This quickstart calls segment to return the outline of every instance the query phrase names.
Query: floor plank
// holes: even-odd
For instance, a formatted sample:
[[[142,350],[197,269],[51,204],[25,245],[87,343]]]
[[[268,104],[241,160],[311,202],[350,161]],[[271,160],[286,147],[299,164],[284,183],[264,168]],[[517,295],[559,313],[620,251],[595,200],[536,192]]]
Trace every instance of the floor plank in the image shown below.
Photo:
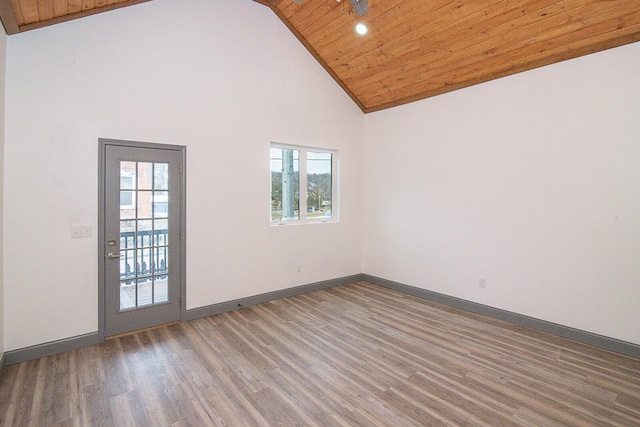
[[[635,359],[489,318],[429,302],[364,282],[360,282],[271,302],[189,322],[164,326],[118,337],[94,346],[5,367],[0,380],[0,426],[64,425],[85,426],[266,426],[281,425],[328,426],[461,426],[640,426],[640,360]]]

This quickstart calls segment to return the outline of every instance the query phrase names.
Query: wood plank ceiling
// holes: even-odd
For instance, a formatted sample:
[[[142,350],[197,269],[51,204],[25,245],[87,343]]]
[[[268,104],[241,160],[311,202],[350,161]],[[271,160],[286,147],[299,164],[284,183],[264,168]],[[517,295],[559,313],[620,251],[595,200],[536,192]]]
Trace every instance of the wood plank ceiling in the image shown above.
[[[349,12],[349,0],[305,0],[299,3],[288,0],[255,0],[271,8],[360,107],[365,112],[380,110],[530,69],[640,40],[640,0],[634,0],[420,0],[369,0],[369,12],[361,16]],[[354,27],[357,22],[365,23],[370,31],[363,37],[355,33]]]
[[[9,35],[34,29],[111,10],[144,2],[150,0],[0,0],[0,17],[7,33]]]
[[[530,69],[640,40],[640,0],[368,0],[369,12],[359,17],[350,10],[349,0],[304,0],[300,2],[289,0],[253,0],[271,8],[276,14],[365,113],[399,105]],[[150,0],[0,0],[0,15],[8,35]],[[357,35],[353,28],[357,22],[365,23],[370,31],[364,36]]]

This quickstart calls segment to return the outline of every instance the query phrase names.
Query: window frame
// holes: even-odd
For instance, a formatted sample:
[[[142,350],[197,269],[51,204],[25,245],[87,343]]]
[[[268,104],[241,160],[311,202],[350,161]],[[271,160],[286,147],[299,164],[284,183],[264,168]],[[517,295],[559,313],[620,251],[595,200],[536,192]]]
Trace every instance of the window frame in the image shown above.
[[[271,142],[269,148],[269,161],[271,162],[271,149],[295,150],[299,152],[299,187],[298,218],[289,219],[285,220],[281,219],[271,220],[272,183],[271,178],[271,163],[269,168],[269,195],[270,205],[269,218],[271,226],[299,225],[304,224],[319,224],[339,222],[339,155],[338,150],[317,147]],[[331,154],[331,217],[323,217],[307,218],[307,212],[308,186],[307,173],[308,159],[307,155],[309,152]]]

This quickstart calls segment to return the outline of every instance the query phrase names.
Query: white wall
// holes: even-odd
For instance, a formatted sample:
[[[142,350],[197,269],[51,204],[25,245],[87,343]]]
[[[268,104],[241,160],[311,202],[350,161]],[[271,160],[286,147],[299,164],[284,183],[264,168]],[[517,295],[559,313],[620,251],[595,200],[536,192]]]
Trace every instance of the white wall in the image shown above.
[[[4,234],[2,224],[3,224],[4,198],[4,141],[5,119],[5,82],[7,37],[3,29],[0,29],[0,169],[0,261],[0,360],[4,352],[5,347],[4,340],[4,275],[3,236]]]
[[[298,285],[362,272],[638,344],[637,314],[640,310],[640,161],[640,43],[546,67],[396,108],[364,116],[268,8],[248,0],[187,0],[192,8],[177,0],[156,1],[9,37],[7,59],[4,179],[4,316],[0,316],[0,329],[4,328],[4,351],[97,331],[97,193],[98,137],[187,145],[187,305],[189,309]],[[269,173],[269,141],[340,149],[341,158],[341,222],[332,224],[270,228],[268,221]],[[92,225],[92,239],[70,239],[71,226]],[[487,289],[478,288],[478,278],[487,279]]]
[[[361,182],[362,113],[268,8],[248,0],[158,0],[10,37],[8,43],[7,82],[7,120],[5,154],[5,300],[5,348],[11,350],[98,330],[97,212],[98,142],[100,137],[187,145],[187,309],[362,272]],[[271,141],[339,149],[341,158],[341,222],[334,224],[269,227],[269,145]],[[75,225],[92,225],[93,238],[70,239],[70,228]],[[296,273],[296,264],[302,264],[302,273]]]
[[[365,116],[364,195],[364,273],[615,338],[640,345],[638,318],[640,311],[640,71],[640,42],[509,77],[374,114]],[[486,289],[479,288],[479,278],[487,279]]]

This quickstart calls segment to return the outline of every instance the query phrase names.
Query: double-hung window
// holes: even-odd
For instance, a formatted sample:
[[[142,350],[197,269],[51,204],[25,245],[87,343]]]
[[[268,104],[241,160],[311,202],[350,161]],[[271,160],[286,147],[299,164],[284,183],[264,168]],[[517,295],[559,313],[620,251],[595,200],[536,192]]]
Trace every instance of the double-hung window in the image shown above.
[[[306,223],[331,221],[337,219],[337,207],[335,202],[337,191],[337,152],[333,150],[272,143],[270,152],[271,188],[271,220],[272,224]]]

